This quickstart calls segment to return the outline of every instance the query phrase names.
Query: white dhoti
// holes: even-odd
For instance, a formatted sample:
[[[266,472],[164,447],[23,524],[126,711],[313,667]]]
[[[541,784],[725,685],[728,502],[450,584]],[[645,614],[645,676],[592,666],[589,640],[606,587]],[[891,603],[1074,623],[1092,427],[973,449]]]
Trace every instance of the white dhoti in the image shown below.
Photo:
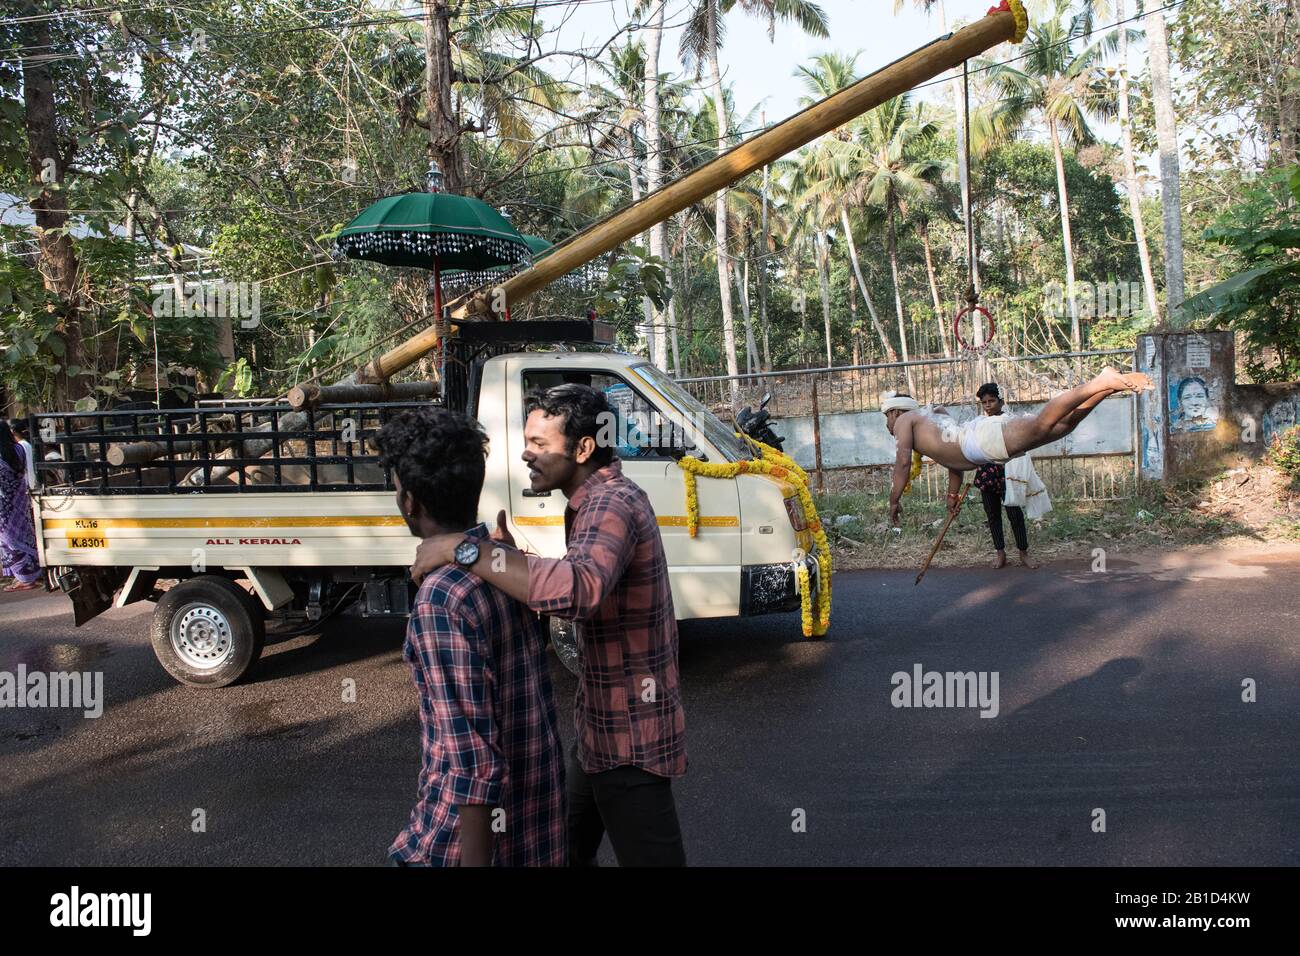
[[[1003,433],[1004,416],[982,416],[962,424],[959,440],[960,447],[964,457],[973,464],[978,466],[993,463],[1005,463],[1009,458]]]
[[[1028,454],[1024,454],[1008,461],[1005,466],[1005,486],[1004,505],[1023,508],[1026,517],[1035,521],[1051,510],[1052,506],[1046,487],[1037,473]]]

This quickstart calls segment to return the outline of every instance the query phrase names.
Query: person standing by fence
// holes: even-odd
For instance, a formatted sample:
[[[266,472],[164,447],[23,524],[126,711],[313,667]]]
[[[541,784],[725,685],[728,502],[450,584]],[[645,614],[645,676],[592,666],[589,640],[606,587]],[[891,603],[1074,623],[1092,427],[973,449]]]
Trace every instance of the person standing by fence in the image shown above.
[[[989,463],[978,468],[974,480],[975,486],[979,489],[996,554],[992,567],[1001,568],[1007,564],[1002,514],[1006,486],[1005,467],[999,463]],[[1038,567],[1029,557],[1027,531],[1024,510],[1019,507],[1008,505],[1005,507],[1019,554],[1019,563],[1028,569]],[[985,415],[998,416],[1003,414],[1004,404],[997,383],[985,383],[978,389],[977,396]]]

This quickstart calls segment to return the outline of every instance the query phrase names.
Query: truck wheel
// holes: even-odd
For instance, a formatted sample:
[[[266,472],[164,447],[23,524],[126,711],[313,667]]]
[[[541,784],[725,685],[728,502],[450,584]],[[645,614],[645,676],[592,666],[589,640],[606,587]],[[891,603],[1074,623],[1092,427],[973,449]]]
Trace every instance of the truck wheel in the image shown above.
[[[220,688],[235,682],[247,673],[260,656],[265,640],[264,617],[245,591],[225,578],[206,575],[184,581],[167,591],[158,602],[151,624],[151,641],[156,657],[171,676],[181,683],[196,687]]]
[[[554,617],[549,617],[550,640],[553,648],[560,661],[566,669],[576,677],[579,673],[579,666],[576,627],[573,621],[564,620]]]

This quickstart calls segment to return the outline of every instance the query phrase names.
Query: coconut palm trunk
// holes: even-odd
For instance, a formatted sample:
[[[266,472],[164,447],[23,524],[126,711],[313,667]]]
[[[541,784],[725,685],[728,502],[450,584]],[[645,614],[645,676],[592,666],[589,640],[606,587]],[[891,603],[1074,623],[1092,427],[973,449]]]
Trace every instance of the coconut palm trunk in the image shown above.
[[[1118,100],[1118,120],[1122,135],[1122,146],[1129,205],[1142,274],[1148,312],[1154,316],[1156,306],[1156,293],[1154,279],[1141,211],[1141,197],[1138,179],[1130,118],[1130,106],[1128,82],[1128,28],[1120,28],[1120,56]],[[1115,19],[1121,22],[1125,21],[1125,10],[1123,0],[1116,0]]]
[[[644,85],[644,116],[646,147],[645,173],[647,193],[653,193],[662,186],[661,123],[660,111],[659,64],[664,22],[666,0],[659,0],[651,11],[646,27]],[[650,311],[652,324],[650,338],[652,359],[660,369],[667,370],[668,336],[671,328],[675,345],[675,330],[672,326],[674,310],[667,309],[668,323],[664,322],[664,312],[651,306]],[[651,227],[649,237],[649,252],[666,264],[666,223],[660,222]]]
[[[942,302],[938,286],[928,231],[928,221],[924,220],[917,223],[917,231],[923,247],[928,279],[934,307],[937,327],[944,356],[951,357],[951,349],[944,319]]]
[[[642,296],[642,309],[643,323],[638,328],[638,347],[645,345],[652,362],[657,362],[654,347],[655,343],[651,335],[655,325],[653,306],[648,296]],[[629,176],[630,188],[633,203],[639,202],[643,194],[640,183],[640,172],[635,154],[635,140],[629,133],[628,140],[628,155],[626,162]]]
[[[910,362],[910,353],[907,339],[898,265],[895,215],[896,203],[891,189],[886,198],[887,216],[887,250],[890,263],[897,321],[903,361]]]
[[[728,280],[727,237],[727,189],[717,192],[715,203],[715,246],[723,337],[723,348],[728,374],[731,378],[731,401],[734,407],[739,400],[738,366],[735,345],[735,335],[730,285]],[[718,0],[707,0],[707,58],[717,123],[717,153],[721,156],[727,149],[728,125],[719,64],[717,34]]]
[[[898,361],[897,355],[880,321],[863,276],[846,208],[841,205],[840,210],[841,225],[845,233],[851,261],[858,285],[862,292],[875,331],[890,362]]]
[[[1161,194],[1165,247],[1166,320],[1176,324],[1184,297],[1184,282],[1179,163],[1176,123],[1170,84],[1170,65],[1164,12],[1158,8],[1145,18],[1152,83],[1152,102],[1155,115],[1161,184]]]
[[[1063,155],[1059,131],[1055,121],[1049,117],[1047,121],[1055,163],[1063,238],[1064,257],[1067,282],[1067,299],[1071,320],[1071,343],[1074,351],[1081,351],[1081,335],[1075,291],[1075,268],[1073,255],[1068,198]]]
[[[822,230],[818,229],[814,236],[817,252],[818,273],[820,294],[824,321],[827,368],[833,367],[833,359],[831,329],[830,285],[829,276],[829,249],[825,234]]]
[[[751,374],[758,370],[759,363],[748,295],[749,285],[749,260],[747,254],[742,265],[738,264],[733,266],[733,274],[736,282],[737,292],[742,308],[742,316],[745,328],[746,340],[746,373]]]

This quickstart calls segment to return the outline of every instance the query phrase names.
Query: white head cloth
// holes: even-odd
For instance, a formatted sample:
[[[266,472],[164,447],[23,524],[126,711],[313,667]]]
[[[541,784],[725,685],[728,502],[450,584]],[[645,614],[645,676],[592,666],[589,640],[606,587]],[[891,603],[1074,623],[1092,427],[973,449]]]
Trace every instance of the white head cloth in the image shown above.
[[[900,410],[904,411],[915,410],[919,408],[917,401],[909,395],[899,395],[892,392],[887,392],[882,395],[880,408],[883,414],[893,410]]]

